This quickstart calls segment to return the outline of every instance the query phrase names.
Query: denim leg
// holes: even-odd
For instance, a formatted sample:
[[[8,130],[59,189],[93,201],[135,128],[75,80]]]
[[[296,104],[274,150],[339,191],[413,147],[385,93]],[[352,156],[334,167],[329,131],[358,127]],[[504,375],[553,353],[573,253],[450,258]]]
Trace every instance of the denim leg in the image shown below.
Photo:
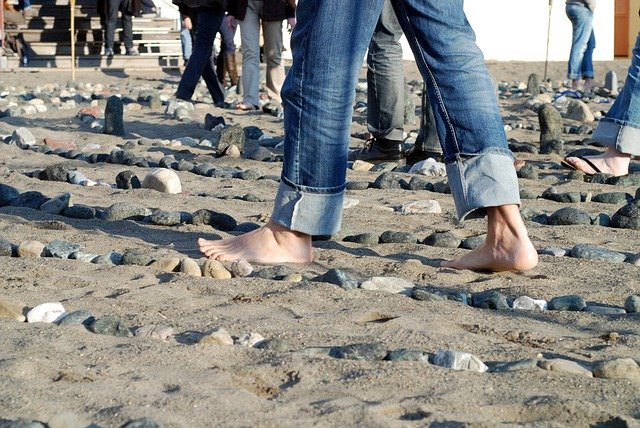
[[[593,52],[596,46],[595,34],[592,28],[592,30],[583,56],[581,67],[582,78],[594,78],[593,59]]]
[[[221,49],[223,53],[235,53],[236,49],[234,39],[236,30],[229,27],[228,22],[231,15],[226,15],[220,27],[219,31],[221,34],[223,43]]]
[[[293,64],[287,75],[281,92],[284,109],[285,149],[282,177],[274,205],[272,220],[290,229],[312,235],[327,235],[336,233],[340,228],[345,181],[353,99],[359,70],[382,7],[382,0],[306,0],[298,3],[297,14],[297,23],[293,30],[291,41]]]
[[[127,13],[126,11],[122,10],[121,15],[123,31],[123,42],[127,51],[130,51],[133,47],[133,41],[132,16]]]
[[[118,14],[120,7],[120,0],[113,1],[106,1],[107,9],[105,27],[105,49],[113,49],[114,46],[115,30],[117,22]]]
[[[439,138],[442,144],[449,182],[460,219],[484,214],[484,208],[520,203],[518,183],[513,162],[513,156],[508,147],[493,85],[481,52],[475,42],[475,35],[463,11],[464,0],[392,0],[396,13],[414,53],[417,64],[428,86],[429,96],[435,117]]]
[[[383,137],[387,139],[401,141],[404,135],[404,92],[405,88],[403,70],[401,65],[403,52],[399,41],[402,35],[402,29],[389,0],[385,0],[382,11],[375,28],[369,47],[367,59],[368,69],[367,73],[368,93],[367,119],[369,132],[375,137]]]
[[[214,71],[211,65],[211,54],[213,47],[213,41],[217,31],[222,21],[224,14],[212,8],[204,7],[199,7],[194,15],[193,24],[196,36],[194,42],[192,54],[180,81],[176,94],[177,97],[181,99],[190,100],[197,86],[199,80],[202,75],[214,101],[215,102],[224,101],[224,93],[221,89]]]
[[[423,88],[421,99],[421,116],[419,133],[414,144],[418,150],[437,153],[442,153],[442,150],[438,136],[435,118],[430,102],[427,85],[425,84]]]
[[[254,105],[259,105],[258,92],[260,81],[260,48],[259,44],[260,28],[260,12],[262,9],[262,1],[254,0],[249,0],[245,18],[239,23],[241,32],[242,66],[242,77],[243,103]]]
[[[263,21],[262,25],[264,38],[264,48],[266,67],[266,82],[267,92],[270,98],[280,102],[281,98],[280,94],[285,75],[284,67],[282,63],[283,39],[283,25],[282,21]]]
[[[192,42],[190,30],[185,27],[181,27],[180,33],[180,37],[183,57],[184,61],[188,61],[192,53]]]
[[[624,153],[636,156],[640,156],[640,34],[639,32],[632,54],[632,60],[623,89],[606,115],[599,123],[592,137],[594,141],[616,149]]]
[[[583,78],[583,71],[585,66],[583,62],[590,41],[593,35],[593,13],[586,7],[576,4],[567,4],[565,9],[566,13],[572,24],[572,42],[568,65],[568,71],[567,78],[575,80]],[[592,46],[590,56],[595,46],[595,37],[593,37]],[[592,65],[589,65],[590,71],[593,73]]]

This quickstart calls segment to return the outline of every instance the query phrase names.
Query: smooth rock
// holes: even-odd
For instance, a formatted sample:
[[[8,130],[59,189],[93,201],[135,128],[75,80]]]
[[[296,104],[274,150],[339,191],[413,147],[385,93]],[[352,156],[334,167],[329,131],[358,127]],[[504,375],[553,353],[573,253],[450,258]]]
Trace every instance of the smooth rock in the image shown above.
[[[461,239],[451,232],[447,231],[448,232],[435,232],[424,239],[423,244],[435,247],[444,248],[458,248],[461,243]]]
[[[590,260],[614,263],[620,263],[624,262],[626,258],[625,254],[609,250],[599,247],[591,245],[576,245],[571,249],[570,254],[571,257]]]
[[[159,259],[152,262],[148,267],[155,269],[165,272],[177,272],[181,264],[181,260],[177,257],[164,257]]]
[[[338,286],[343,289],[348,290],[355,289],[359,287],[359,281],[352,275],[344,271],[337,269],[331,269],[326,272],[312,279],[312,281],[317,282],[323,282],[333,284]]]
[[[38,241],[25,241],[18,244],[17,249],[17,257],[30,257],[34,258],[41,257],[43,253],[45,246],[44,244]]]
[[[604,203],[609,204],[621,204],[629,202],[634,199],[631,194],[623,192],[609,192],[605,193],[598,194],[592,197],[592,202]]]
[[[483,309],[504,310],[510,308],[505,295],[501,293],[494,290],[487,290],[482,292],[472,293],[472,306],[477,307]]]
[[[108,98],[105,110],[105,116],[104,133],[112,135],[121,136],[125,135],[123,120],[123,115],[124,107],[121,98],[114,95]]]
[[[624,304],[625,310],[629,313],[636,313],[640,312],[640,296],[638,295],[630,295],[625,301],[625,306]]]
[[[424,200],[420,201],[415,201],[405,204],[401,207],[400,211],[405,214],[438,214],[442,213],[442,209],[440,205],[437,201],[433,200]]]
[[[82,249],[82,244],[73,243],[63,240],[58,239],[53,241],[44,247],[44,252],[45,256],[50,257],[54,257],[64,259],[68,259],[71,254],[78,251]]]
[[[228,346],[232,346],[234,343],[233,339],[229,333],[225,329],[220,327],[215,329],[201,338],[198,343],[205,344],[210,344]]]
[[[248,277],[252,275],[254,271],[253,267],[248,261],[240,259],[241,260],[236,260],[230,263],[230,265],[226,266],[227,268],[233,276],[239,278]]]
[[[380,238],[378,234],[372,233],[362,233],[362,234],[346,236],[342,241],[357,243],[363,245],[375,245],[379,243]]]
[[[122,189],[134,189],[141,188],[142,184],[137,176],[134,172],[129,170],[125,170],[118,173],[116,176],[115,180],[117,188]]]
[[[88,180],[88,179],[85,174],[79,171],[75,170],[67,172],[67,181],[72,184],[81,185]]]
[[[418,240],[415,234],[411,232],[395,231],[385,231],[380,235],[379,240],[380,243],[401,243],[416,244]]]
[[[11,143],[16,145],[21,148],[26,148],[36,143],[36,140],[32,133],[26,128],[20,127],[14,130],[9,141]]]
[[[589,108],[588,105],[579,100],[573,99],[569,103],[567,109],[566,118],[571,119],[585,123],[592,122],[595,120],[593,113]]]
[[[104,211],[104,220],[110,221],[125,220],[134,220],[139,221],[144,219],[148,215],[150,215],[150,210],[143,206],[138,204],[127,202],[116,202]]]
[[[565,373],[576,374],[585,376],[589,377],[593,377],[592,372],[583,366],[576,362],[569,360],[563,359],[559,359],[541,360],[538,362],[538,366],[543,369],[550,371]]]
[[[253,347],[254,346],[258,343],[263,341],[265,340],[263,336],[258,333],[249,333],[242,336],[235,341],[235,343],[241,346]]]
[[[552,104],[543,104],[538,111],[538,118],[541,130],[540,133],[540,141],[559,140],[561,139],[562,131],[562,118],[558,110]]]
[[[13,244],[10,242],[4,239],[0,238],[0,256],[9,257],[13,256]]]
[[[207,259],[203,264],[202,268],[202,272],[204,277],[208,277],[216,279],[228,279],[232,278],[232,274],[228,271],[220,261],[216,260]]]
[[[203,275],[200,267],[198,263],[194,260],[190,258],[186,257],[181,260],[179,271],[188,275],[195,276],[199,277]]]
[[[12,202],[14,200],[20,195],[20,191],[13,187],[5,184],[0,183],[0,207],[9,206]]]
[[[465,352],[446,349],[439,349],[434,357],[434,364],[439,366],[456,370],[461,370],[478,372],[482,373],[487,371],[488,367],[475,355]]]
[[[389,361],[414,361],[428,363],[428,355],[423,352],[419,350],[411,349],[398,349],[389,351],[385,359]]]
[[[121,257],[120,264],[127,265],[148,266],[153,260],[152,256],[146,251],[141,249],[132,249],[124,252]]]
[[[182,188],[180,180],[177,174],[173,171],[168,169],[160,168],[146,175],[141,184],[143,188],[150,188],[164,193],[177,194],[182,192]]]
[[[400,293],[409,295],[412,294],[412,290],[415,285],[414,283],[403,278],[395,277],[371,277],[360,285],[360,288],[369,291],[379,291],[394,294],[400,294]]]
[[[38,210],[42,204],[46,202],[49,198],[44,195],[40,192],[36,191],[26,191],[17,196],[10,204],[10,206],[18,207],[27,208]]]
[[[589,214],[577,208],[573,207],[565,207],[555,212],[549,216],[548,220],[548,224],[553,225],[578,225],[582,224],[591,225],[591,218]]]
[[[62,164],[58,164],[45,167],[40,173],[38,177],[39,179],[47,181],[51,181],[68,182],[68,175],[71,170],[70,166]]]
[[[166,340],[175,333],[173,328],[171,327],[152,325],[147,325],[137,328],[134,332],[134,336],[139,337],[155,339],[160,340]]]
[[[611,223],[611,227],[640,230],[640,199],[635,199],[620,209],[612,216]]]
[[[440,294],[430,291],[423,287],[417,286],[412,289],[412,297],[417,300],[426,301],[439,301],[446,300],[446,297]]]
[[[180,225],[182,218],[182,213],[175,211],[169,211],[157,210],[151,215],[149,220],[153,224],[163,226],[171,226]]]
[[[68,325],[81,325],[90,326],[95,320],[94,315],[90,312],[86,310],[75,310],[77,311],[67,312],[63,313],[59,318],[54,321],[57,324],[61,326]]]
[[[563,257],[570,253],[570,249],[561,248],[555,247],[546,247],[538,249],[538,254],[543,255],[547,255],[555,257]]]
[[[626,310],[619,308],[605,306],[593,305],[587,305],[583,311],[603,315],[621,315],[626,314]]]
[[[491,370],[492,372],[501,373],[537,369],[539,360],[536,358],[531,358],[529,359],[520,360],[512,362],[500,363],[492,367]]]
[[[466,249],[472,250],[478,248],[483,245],[486,239],[486,234],[481,234],[483,235],[472,236],[462,240],[460,244],[460,247]]]
[[[332,347],[330,351],[330,355],[335,358],[345,359],[377,361],[385,358],[387,354],[386,348],[381,343],[358,343],[349,345]]]
[[[616,360],[607,361],[596,364],[593,370],[593,375],[598,378],[613,379],[630,380],[636,382],[640,382],[640,368],[637,362],[631,358],[621,358]]]
[[[96,210],[92,207],[81,205],[73,205],[66,208],[62,213],[62,215],[70,218],[83,219],[93,219],[96,215]]]
[[[255,343],[254,347],[258,349],[268,350],[276,352],[287,352],[291,351],[291,346],[287,341],[276,338],[268,339],[260,341]]]
[[[512,305],[513,309],[519,310],[540,311],[546,311],[548,308],[548,301],[541,299],[534,299],[527,296],[522,296],[516,299],[515,299]]]
[[[58,302],[53,302],[51,303],[44,303],[36,306],[27,312],[27,322],[31,323],[40,322],[51,323],[58,319],[65,311],[65,310],[62,304]]]
[[[584,298],[580,296],[576,295],[567,295],[565,296],[560,296],[552,298],[548,303],[548,309],[551,310],[576,311],[580,311],[584,309],[586,305]]]
[[[119,337],[131,337],[132,335],[130,331],[119,317],[110,315],[108,315],[97,319],[89,326],[89,330],[97,334],[109,335]]]

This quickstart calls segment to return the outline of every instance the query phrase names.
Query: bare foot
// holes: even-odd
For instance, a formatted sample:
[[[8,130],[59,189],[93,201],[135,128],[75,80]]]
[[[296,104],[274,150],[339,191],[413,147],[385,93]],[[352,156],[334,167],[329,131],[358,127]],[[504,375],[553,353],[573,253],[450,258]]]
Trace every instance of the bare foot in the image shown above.
[[[292,231],[270,220],[265,226],[242,235],[221,240],[212,240],[198,239],[199,250],[209,258],[224,261],[231,261],[239,259],[243,259],[253,263],[269,264],[288,263],[304,263],[309,262],[313,259],[311,240],[311,236],[298,232]]]
[[[517,205],[504,205],[506,206],[491,207],[487,209],[488,219],[488,226],[487,237],[484,244],[480,247],[455,260],[442,262],[440,266],[458,269],[465,269],[477,271],[490,271],[494,272],[507,271],[522,271],[530,269],[536,266],[538,262],[538,256],[536,250],[528,237],[526,228],[523,222]]]
[[[627,175],[629,167],[631,155],[623,153],[613,148],[608,148],[607,151],[599,155],[582,156],[587,159],[601,172],[612,174],[615,176],[620,176]],[[590,165],[582,159],[578,157],[567,157],[564,161],[572,165],[576,170],[581,171],[588,175],[592,175],[598,172]]]

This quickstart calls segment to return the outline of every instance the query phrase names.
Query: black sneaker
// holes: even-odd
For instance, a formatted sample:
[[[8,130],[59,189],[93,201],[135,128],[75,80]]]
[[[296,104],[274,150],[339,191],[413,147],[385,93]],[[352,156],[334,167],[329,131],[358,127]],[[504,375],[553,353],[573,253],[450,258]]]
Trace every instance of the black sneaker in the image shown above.
[[[443,162],[443,154],[438,152],[420,150],[414,145],[408,150],[404,154],[406,161],[408,165],[413,165],[428,158],[432,158],[439,162]]]
[[[360,160],[372,163],[391,162],[395,162],[404,164],[404,156],[401,141],[388,140],[383,138],[377,138],[373,137],[367,141],[365,146],[362,148],[349,151],[348,160],[352,161]]]

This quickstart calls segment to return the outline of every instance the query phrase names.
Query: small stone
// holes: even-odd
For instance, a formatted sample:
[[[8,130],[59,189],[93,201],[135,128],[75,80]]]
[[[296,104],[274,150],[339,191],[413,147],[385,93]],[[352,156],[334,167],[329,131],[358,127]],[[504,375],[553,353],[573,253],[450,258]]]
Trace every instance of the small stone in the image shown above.
[[[557,140],[549,140],[541,141],[540,145],[539,154],[562,154],[564,151],[564,141],[555,139]]]
[[[636,382],[640,382],[640,368],[637,362],[631,358],[621,358],[613,360],[599,363],[594,367],[593,372],[594,377],[609,379],[613,379],[630,380]]]
[[[550,371],[565,373],[576,374],[585,376],[589,377],[593,377],[592,372],[583,366],[574,361],[563,359],[559,359],[541,360],[538,362],[538,366],[543,369]]]
[[[123,136],[125,135],[123,120],[123,113],[124,109],[122,101],[120,98],[114,95],[108,98],[105,110],[105,116],[104,133],[110,135]]]
[[[88,179],[85,174],[79,171],[75,170],[67,172],[67,181],[72,184],[74,184],[81,185],[85,183]]]
[[[586,305],[584,298],[580,296],[576,295],[568,295],[566,296],[561,296],[552,298],[548,303],[548,309],[551,310],[576,311],[580,311],[584,309]]]
[[[214,128],[219,125],[221,125],[225,126],[226,122],[223,116],[214,116],[209,113],[208,112],[205,116],[204,121],[204,128],[208,130],[212,130]]]
[[[126,265],[148,266],[153,260],[152,256],[146,251],[139,249],[133,249],[123,252],[121,260],[121,264]]]
[[[404,294],[408,295],[412,294],[412,290],[415,285],[413,282],[397,277],[371,277],[360,285],[360,289],[371,291],[379,291],[394,294]]]
[[[77,311],[67,312],[63,313],[59,318],[54,321],[57,324],[61,326],[68,325],[83,325],[88,326],[92,324],[95,320],[93,314],[86,310],[75,310]]]
[[[439,301],[446,300],[446,297],[440,294],[434,293],[423,287],[416,286],[412,291],[412,297],[417,300],[426,301]]]
[[[266,267],[257,272],[256,277],[266,279],[280,279],[291,273],[291,269],[289,267],[282,265],[275,265],[277,266]]]
[[[604,193],[598,194],[592,197],[592,202],[596,202],[610,204],[621,204],[629,202],[634,199],[631,194],[623,192],[610,192],[608,193]]]
[[[134,336],[138,337],[149,338],[159,340],[166,340],[174,334],[174,329],[170,327],[166,327],[154,325],[148,325],[137,328],[134,333]]]
[[[347,236],[342,240],[346,242],[351,242],[363,245],[375,245],[379,243],[379,235],[372,233],[364,233],[360,234]]]
[[[555,257],[563,257],[570,253],[570,249],[561,248],[553,247],[545,247],[543,248],[538,249],[538,254],[543,255],[547,255]]]
[[[629,313],[636,313],[640,312],[640,296],[636,295],[630,295],[625,301],[625,310]]]
[[[27,322],[31,323],[40,322],[51,323],[58,319],[65,311],[65,310],[62,304],[58,302],[53,302],[51,303],[44,303],[36,306],[29,311],[26,316],[27,318]]]
[[[133,336],[122,320],[118,317],[110,315],[108,315],[97,319],[89,326],[89,330],[97,334],[109,335],[119,337],[129,337]]]
[[[115,179],[117,188],[122,189],[134,189],[141,188],[142,186],[140,181],[133,171],[125,170],[117,174]]]
[[[0,428],[48,428],[48,425],[39,421],[32,420],[28,419],[24,419],[20,418],[12,421],[5,419],[0,419]]]
[[[196,261],[192,259],[187,257],[182,259],[180,265],[179,271],[188,275],[195,276],[202,276],[202,272],[199,265]]]
[[[606,306],[591,305],[587,305],[583,311],[603,315],[619,315],[626,314],[625,310],[621,308],[610,307]]]
[[[10,242],[4,239],[0,238],[0,256],[11,257],[13,254],[13,244]]]
[[[287,341],[280,339],[275,338],[273,339],[268,339],[260,341],[255,343],[254,347],[258,349],[268,350],[276,352],[287,352],[291,351],[291,347]]]
[[[81,251],[76,251],[69,254],[68,258],[72,260],[80,260],[86,262],[91,262],[100,255],[92,253]]]
[[[128,421],[119,428],[163,428],[160,424],[149,418],[144,417],[139,419]]]
[[[330,351],[330,355],[335,358],[345,359],[377,361],[385,358],[387,354],[387,350],[382,344],[376,343],[360,343],[348,345],[332,347]]]
[[[565,207],[555,212],[549,216],[548,220],[548,224],[553,225],[578,225],[582,224],[591,225],[591,218],[589,214],[577,208],[571,207]]]
[[[365,190],[370,187],[368,186],[371,184],[367,181],[348,181],[346,185],[346,189],[356,191],[361,190]]]
[[[164,257],[159,259],[152,262],[148,267],[155,269],[165,272],[177,272],[181,264],[181,260],[176,257]]]
[[[482,373],[487,371],[488,367],[475,355],[465,352],[446,349],[439,349],[434,357],[434,364],[439,366],[456,370],[461,370],[478,372]]]
[[[118,265],[122,264],[124,259],[124,255],[116,252],[111,252],[105,255],[101,255],[90,261],[95,264]]]
[[[78,251],[82,249],[82,244],[73,243],[63,240],[55,240],[43,248],[45,256],[50,257],[54,257],[64,259],[68,259],[71,254]]]
[[[182,217],[181,213],[176,211],[169,211],[157,210],[151,215],[149,220],[153,224],[163,226],[173,226],[181,224]]]
[[[540,126],[540,141],[559,140],[561,139],[562,131],[562,118],[558,110],[550,104],[543,104],[538,111],[538,118]]]
[[[5,318],[12,319],[16,320],[20,322],[24,322],[26,318],[23,314],[24,305],[15,301],[10,300],[5,297],[0,296],[0,318]]]
[[[512,362],[501,363],[494,366],[491,371],[498,373],[513,372],[517,371],[537,369],[539,360],[536,358],[532,358],[528,359],[525,359]]]
[[[419,350],[411,349],[403,349],[390,350],[385,358],[385,359],[389,361],[414,361],[427,363],[429,362],[427,354]]]
[[[222,129],[220,132],[220,138],[217,149],[222,153],[226,150],[228,146],[234,145],[242,151],[244,148],[246,138],[244,129],[239,125],[234,125]]]
[[[127,220],[134,220],[138,221],[143,220],[146,216],[150,214],[148,209],[141,205],[128,202],[117,202],[110,206],[104,213],[104,220],[108,221]]]
[[[5,184],[0,184],[0,207],[9,206],[12,202],[14,200],[20,195],[20,191],[13,187]]]
[[[353,162],[351,169],[354,171],[361,171],[365,172],[371,170],[374,166],[374,164],[365,161],[359,160],[357,160]]]
[[[203,276],[212,278],[217,279],[228,279],[233,278],[231,274],[224,266],[220,261],[216,260],[206,259],[202,267]]]
[[[26,128],[22,127],[18,127],[20,128],[15,129],[12,134],[10,140],[9,139],[10,144],[15,144],[21,148],[27,148],[32,145],[36,144],[36,140],[32,133]]]
[[[39,179],[49,181],[54,181],[67,182],[68,176],[69,171],[70,173],[70,167],[66,165],[62,164],[58,164],[45,167],[39,174]]]
[[[472,306],[480,308],[485,309],[501,310],[510,309],[506,296],[503,294],[494,290],[481,291],[483,292],[472,293]]]
[[[142,187],[156,190],[160,192],[174,194],[182,193],[182,188],[180,180],[177,174],[171,170],[161,168],[151,172],[142,180]]]
[[[575,245],[570,252],[570,256],[576,258],[614,263],[620,263],[624,262],[626,258],[625,254],[590,245]]]
[[[95,218],[96,213],[94,208],[82,205],[74,205],[66,208],[62,213],[62,215],[70,218],[83,219],[91,219]]]
[[[438,214],[442,213],[442,209],[440,205],[437,201],[433,200],[424,200],[420,201],[416,201],[405,204],[401,207],[400,211],[405,214]]]
[[[443,248],[458,248],[461,243],[461,239],[451,232],[436,232],[424,238],[423,244]]]
[[[28,191],[22,193],[15,198],[10,204],[10,206],[18,207],[27,208],[38,210],[42,204],[44,204],[49,198],[44,195],[40,192],[36,191]]]
[[[620,209],[612,216],[611,223],[611,227],[640,230],[640,199],[635,199]]]
[[[355,289],[359,287],[359,281],[355,277],[348,273],[344,271],[337,269],[331,269],[326,272],[312,279],[312,281],[317,282],[323,282],[333,284],[338,286],[343,289],[348,290]]]
[[[592,122],[596,119],[593,114],[589,108],[588,105],[581,101],[576,99],[572,99],[569,103],[567,110],[566,117],[569,119],[571,119],[585,123]]]
[[[529,75],[527,83],[527,87],[526,91],[532,95],[536,95],[540,94],[540,79],[539,75],[533,73]]]
[[[420,161],[416,163],[409,169],[408,173],[413,174],[419,174],[423,176],[432,178],[439,177],[446,177],[446,168],[445,163],[439,162],[432,158],[428,158],[428,159]]]
[[[37,258],[42,256],[45,245],[38,241],[25,241],[18,244],[17,249],[17,253],[18,257],[26,257]]]
[[[225,329],[220,327],[215,329],[201,338],[198,343],[205,344],[210,344],[228,346],[232,346],[234,343],[233,339],[229,333]]]
[[[254,346],[258,343],[264,341],[264,337],[258,333],[248,333],[237,339],[235,343],[241,346],[253,347]]]
[[[389,172],[385,172],[376,178],[376,179],[372,185],[373,188],[382,189],[401,189],[401,176],[395,173]]]
[[[604,88],[608,91],[608,95],[614,97],[618,95],[618,80],[616,72],[612,70],[608,70],[605,76]]]
[[[239,278],[248,277],[252,275],[254,271],[253,267],[248,261],[240,259],[234,261],[228,266],[228,270],[231,272],[234,277]]]
[[[534,299],[527,296],[523,296],[514,300],[512,307],[517,310],[542,311],[546,311],[548,308],[548,301],[541,299]]]
[[[382,243],[402,243],[415,244],[418,240],[415,234],[410,232],[394,231],[385,231],[380,235],[379,242]]]
[[[192,223],[197,225],[200,224],[205,224],[213,227],[218,230],[225,231],[231,231],[235,229],[237,225],[237,221],[232,217],[226,214],[204,209],[200,209],[192,214]]]
[[[517,174],[518,178],[536,180],[540,177],[539,176],[538,168],[530,164],[526,164],[517,170]]]

